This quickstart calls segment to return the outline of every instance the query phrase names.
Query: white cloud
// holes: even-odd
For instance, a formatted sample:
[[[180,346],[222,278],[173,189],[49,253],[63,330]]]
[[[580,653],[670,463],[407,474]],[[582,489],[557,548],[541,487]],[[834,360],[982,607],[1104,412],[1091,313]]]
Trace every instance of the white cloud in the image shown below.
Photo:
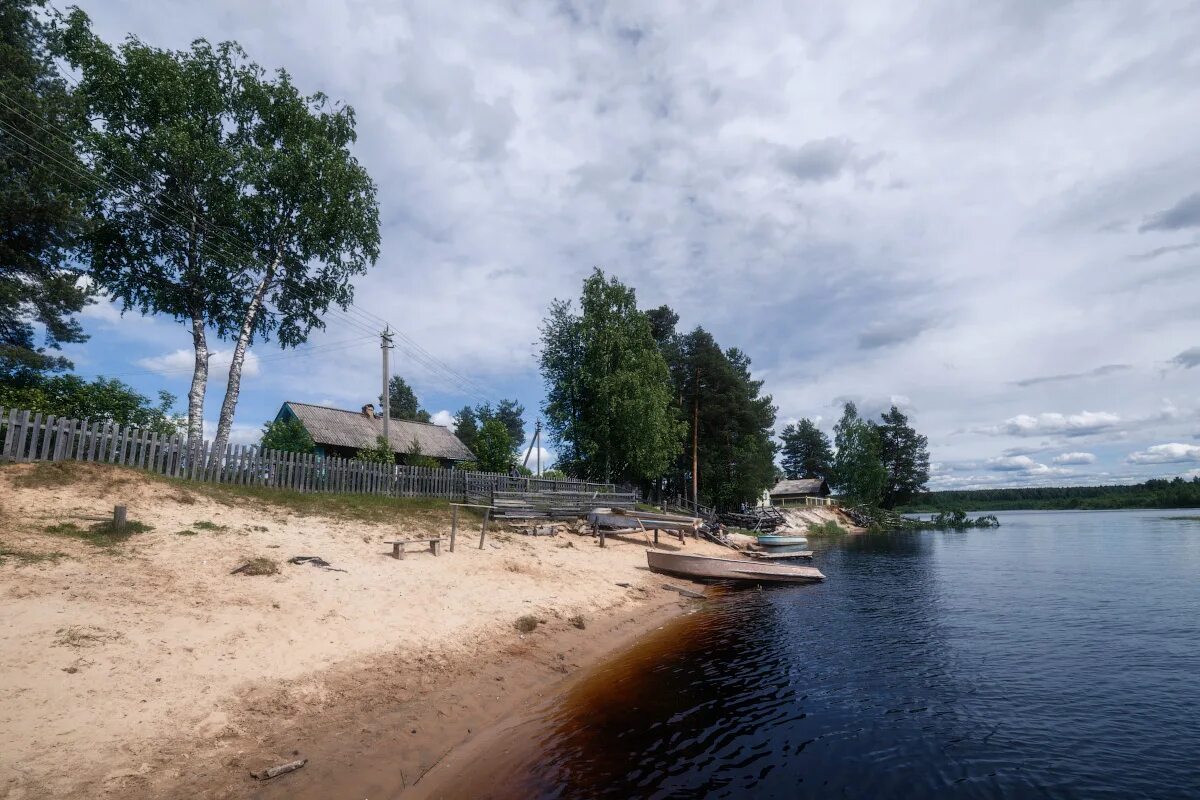
[[[167,354],[139,359],[134,363],[148,370],[166,376],[191,375],[194,365],[194,351],[187,349],[179,349]],[[223,384],[219,377],[227,375],[231,360],[231,350],[212,350],[209,364],[209,377],[210,383],[216,379]],[[252,350],[248,350],[243,361],[242,378],[256,377],[261,374],[259,358]]]
[[[1030,476],[1071,475],[1071,470],[1058,467],[1052,467],[1034,460],[1028,456],[1022,455],[1020,456],[1003,456],[990,459],[986,462],[989,470],[1001,472],[1017,472]]]
[[[454,417],[451,411],[445,410],[439,410],[431,415],[431,422],[434,424],[452,428],[454,427]]]
[[[1152,446],[1143,451],[1133,452],[1128,456],[1127,461],[1136,464],[1157,464],[1180,463],[1200,461],[1200,446],[1180,443],[1167,443]]]
[[[580,279],[596,264],[635,286],[643,308],[669,302],[686,330],[702,322],[721,344],[745,350],[785,420],[830,413],[830,397],[862,397],[861,412],[879,412],[897,397],[941,463],[978,465],[979,479],[1033,481],[1053,478],[981,466],[1008,445],[1037,443],[1043,460],[1084,446],[1061,441],[1125,442],[1122,453],[1191,436],[1197,418],[1142,415],[1161,394],[1200,397],[1200,369],[1168,369],[1151,381],[1153,365],[1191,363],[1200,272],[1180,245],[1200,177],[1193,132],[1200,123],[1200,88],[1192,58],[1200,4],[1147,4],[1131,15],[1119,3],[1079,9],[1062,3],[782,4],[587,3],[487,4],[469,15],[437,0],[330,2],[295,0],[295,13],[279,15],[270,3],[107,0],[90,6],[100,36],[117,43],[130,33],[163,47],[182,48],[196,37],[238,40],[264,67],[287,67],[303,92],[321,91],[357,109],[356,153],[380,188],[383,251],[377,267],[355,281],[357,303],[391,321],[457,370],[533,410],[540,400],[533,343],[551,297],[577,297]],[[378,395],[377,346],[270,373],[243,394],[239,415],[256,422],[282,399],[319,391],[350,409]],[[87,352],[99,364],[137,335],[121,333],[139,318],[96,307]],[[415,363],[400,370],[435,408],[479,400]],[[149,353],[189,344],[184,327],[164,321],[144,326],[162,340]],[[1121,457],[1097,446],[1097,469],[1117,469]],[[1098,412],[1036,414],[1029,409],[1094,409]],[[1128,253],[1158,253],[1130,270]],[[355,333],[331,318],[332,339]]]
[[[1186,480],[1200,479],[1200,468],[1189,470],[1179,475]]]
[[[261,437],[262,431],[262,426],[235,422],[231,427],[229,440],[231,444],[257,444]],[[211,440],[215,435],[217,428],[217,421],[205,419],[203,425],[203,434],[205,438]]]
[[[1109,412],[1092,412],[1086,410],[1076,414],[1044,413],[1036,415],[1020,414],[1005,420],[1003,424],[978,429],[978,432],[993,435],[1004,435],[1025,437],[1032,436],[1058,435],[1071,437],[1088,435],[1116,428],[1121,424],[1121,417],[1117,414]]]
[[[1053,464],[1066,465],[1086,465],[1095,463],[1097,459],[1094,454],[1086,452],[1068,452],[1055,456],[1052,460]]]

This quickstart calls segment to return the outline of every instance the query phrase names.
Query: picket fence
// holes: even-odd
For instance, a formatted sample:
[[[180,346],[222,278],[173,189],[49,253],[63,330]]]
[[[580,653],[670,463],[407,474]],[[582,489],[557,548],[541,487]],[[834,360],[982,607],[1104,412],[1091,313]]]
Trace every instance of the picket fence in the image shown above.
[[[355,493],[402,497],[431,497],[458,500],[489,495],[495,491],[544,491],[614,493],[614,485],[572,480],[552,480],[455,469],[376,464],[350,459],[265,450],[249,445],[228,445],[223,453],[215,453],[207,440],[190,451],[183,435],[163,433],[104,421],[75,420],[25,410],[0,408],[0,461],[75,461],[105,463],[143,469],[165,476],[203,482],[276,488],[305,492]]]

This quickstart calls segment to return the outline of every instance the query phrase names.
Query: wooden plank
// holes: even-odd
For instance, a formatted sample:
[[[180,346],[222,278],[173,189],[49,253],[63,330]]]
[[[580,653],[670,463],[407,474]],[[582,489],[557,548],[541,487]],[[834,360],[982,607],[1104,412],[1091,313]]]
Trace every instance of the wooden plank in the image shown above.
[[[31,457],[40,460],[47,460],[50,453],[50,445],[52,440],[51,429],[55,422],[56,418],[54,415],[47,415],[43,424],[35,426],[35,436],[41,438],[37,440],[37,449],[31,446]]]
[[[13,454],[15,449],[14,443],[17,438],[18,425],[22,424],[23,416],[28,413],[23,411],[19,412],[15,409],[10,409],[8,413],[8,422],[3,443],[3,447],[0,451],[0,456],[7,458],[14,458]]]

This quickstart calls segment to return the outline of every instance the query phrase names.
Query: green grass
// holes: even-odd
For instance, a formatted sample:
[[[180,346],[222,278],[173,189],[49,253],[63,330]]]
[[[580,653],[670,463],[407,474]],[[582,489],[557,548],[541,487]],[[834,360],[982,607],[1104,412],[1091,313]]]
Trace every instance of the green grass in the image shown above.
[[[821,524],[811,523],[807,527],[807,534],[814,536],[840,536],[846,533],[845,529],[832,520],[827,520]]]
[[[121,533],[115,532],[111,522],[98,522],[86,528],[81,528],[73,522],[66,522],[48,526],[44,529],[46,533],[80,539],[86,541],[95,546],[105,548],[111,548],[125,543],[134,534],[147,532],[153,530],[152,526],[130,519]]]
[[[79,480],[79,472],[71,462],[36,462],[31,469],[15,477],[12,484],[19,488],[41,488],[54,487],[72,484]]]
[[[541,622],[538,618],[532,615],[525,615],[518,618],[514,624],[515,628],[522,633],[529,633],[535,630]]]
[[[245,567],[241,570],[239,574],[253,576],[267,576],[279,573],[279,566],[277,562],[272,559],[264,557],[256,557],[248,561]]]
[[[20,486],[47,487],[67,485],[84,480],[104,482],[118,486],[137,481],[160,484],[177,490],[176,502],[191,504],[201,497],[230,506],[254,505],[269,511],[285,512],[299,516],[324,516],[368,522],[392,523],[402,516],[405,522],[440,524],[449,522],[451,514],[450,501],[442,498],[396,498],[373,495],[306,493],[265,487],[207,484],[166,477],[126,467],[76,462],[40,462],[13,479]],[[482,520],[482,509],[459,508],[459,523]],[[22,464],[0,469],[22,468]]]
[[[196,531],[188,529],[176,531],[176,535],[183,536],[194,536],[198,535]]]
[[[54,563],[67,556],[60,552],[39,553],[0,546],[0,563],[12,560],[19,564]]]
[[[205,520],[201,520],[193,523],[193,528],[206,531],[221,532],[228,530],[228,526],[221,525]]]

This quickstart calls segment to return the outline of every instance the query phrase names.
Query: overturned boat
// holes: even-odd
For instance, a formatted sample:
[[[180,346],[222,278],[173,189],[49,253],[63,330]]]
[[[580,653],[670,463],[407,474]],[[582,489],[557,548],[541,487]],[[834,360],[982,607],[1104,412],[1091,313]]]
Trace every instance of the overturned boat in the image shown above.
[[[826,577],[816,568],[810,567],[758,562],[742,559],[726,558],[657,550],[646,550],[648,565],[652,571],[696,579],[745,581],[757,583],[777,582],[782,583],[809,583],[821,581]]]
[[[776,547],[805,546],[809,543],[805,536],[793,535],[760,535],[757,540],[758,545],[765,547]]]

